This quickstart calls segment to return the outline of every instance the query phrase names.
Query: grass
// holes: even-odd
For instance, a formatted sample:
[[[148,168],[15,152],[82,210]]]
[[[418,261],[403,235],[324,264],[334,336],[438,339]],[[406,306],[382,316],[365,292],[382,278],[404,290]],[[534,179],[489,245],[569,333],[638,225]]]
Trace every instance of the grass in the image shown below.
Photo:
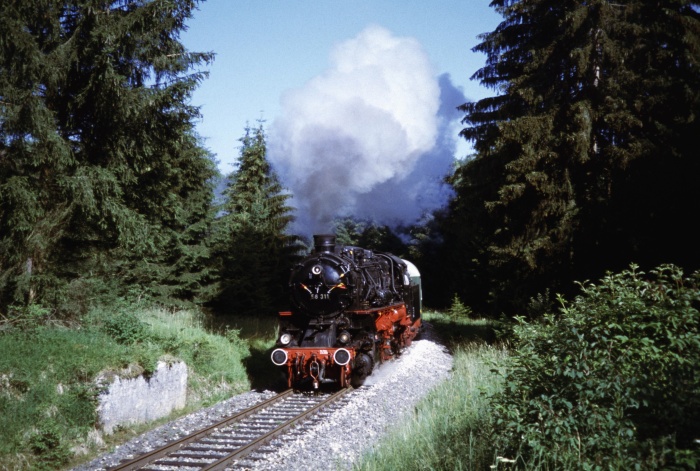
[[[250,383],[244,361],[251,353],[236,329],[224,330],[219,336],[206,331],[202,314],[192,311],[172,311],[129,306],[122,306],[112,310],[96,310],[79,326],[64,327],[56,324],[31,322],[0,326],[0,418],[0,469],[58,469],[76,464],[98,454],[154,425],[126,427],[114,435],[104,436],[98,429],[95,408],[99,391],[93,382],[97,375],[106,371],[119,372],[127,368],[148,373],[153,371],[159,359],[183,359],[189,366],[187,407],[164,421],[218,401],[249,389]]]
[[[227,398],[234,394],[251,388],[244,362],[251,354],[245,340],[241,339],[240,330],[228,328],[214,334],[204,330],[205,319],[201,314],[190,311],[182,311],[170,312],[156,309],[145,312],[143,318],[152,335],[162,347],[165,353],[185,361],[190,369],[188,381],[188,401],[203,405],[209,405]]]
[[[127,353],[123,346],[110,344],[109,338],[104,334],[55,328],[16,335],[5,334],[0,337],[0,349],[3,353],[0,363],[0,461],[6,469],[26,469],[30,463],[39,468],[53,460],[59,463],[66,462],[71,456],[70,447],[88,435],[96,423],[95,400],[98,392],[91,382],[100,370],[102,365],[109,364],[117,367],[127,360]]]
[[[210,327],[216,331],[235,330],[239,332],[240,337],[246,341],[251,354],[244,359],[244,365],[248,373],[248,377],[252,388],[256,390],[278,390],[287,386],[279,369],[271,361],[270,356],[278,335],[278,316],[218,316],[214,320]]]
[[[472,343],[484,343],[491,344],[497,341],[497,330],[498,324],[493,320],[481,318],[459,317],[454,317],[447,313],[433,311],[429,311],[423,314],[423,321],[429,323],[438,334],[442,343],[444,343],[450,350],[458,348],[463,345],[468,345]]]
[[[245,317],[219,318],[215,324],[200,313],[124,306],[115,310],[93,311],[81,328],[65,328],[58,325],[40,325],[33,321],[22,328],[0,330],[0,469],[61,469],[83,462],[157,425],[250,388],[275,389],[278,372],[269,359],[277,333],[277,319],[273,317]],[[382,443],[382,447],[364,460],[357,469],[482,469],[493,461],[492,452],[480,437],[488,424],[485,398],[499,383],[489,369],[506,353],[502,349],[488,345],[494,338],[492,325],[489,321],[466,319],[439,313],[427,313],[425,318],[448,345],[455,357],[453,377],[434,390],[416,409],[415,416]],[[190,368],[188,383],[188,404],[185,409],[153,423],[123,427],[112,435],[104,436],[96,426],[95,402],[98,392],[92,383],[98,373],[108,370],[119,371],[134,365],[147,373],[153,371],[158,359],[184,359]]]
[[[368,471],[393,470],[488,470],[495,458],[493,449],[487,437],[491,425],[490,420],[488,397],[501,388],[500,376],[491,371],[508,355],[503,347],[488,344],[493,340],[493,330],[490,322],[481,320],[451,319],[447,314],[429,313],[424,317],[442,337],[447,336],[454,359],[452,377],[438,386],[418,404],[413,415],[395,427],[393,432],[381,441],[378,447],[355,466],[356,470]]]

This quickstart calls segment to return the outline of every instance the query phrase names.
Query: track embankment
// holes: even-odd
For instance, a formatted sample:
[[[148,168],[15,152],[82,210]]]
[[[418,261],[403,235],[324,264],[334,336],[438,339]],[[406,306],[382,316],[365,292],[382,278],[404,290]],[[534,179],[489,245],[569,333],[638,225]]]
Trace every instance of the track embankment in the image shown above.
[[[415,342],[398,358],[382,365],[369,377],[364,385],[344,398],[343,406],[312,420],[305,427],[297,427],[271,440],[269,444],[251,454],[249,460],[233,468],[255,470],[325,470],[350,469],[363,453],[370,450],[381,436],[409,415],[418,401],[440,382],[448,377],[452,366],[452,359],[445,347],[433,341],[428,333]],[[275,395],[272,391],[245,393],[162,426],[130,441],[113,452],[74,469],[74,471],[105,470],[116,466],[122,461],[150,451],[157,447],[184,437]]]

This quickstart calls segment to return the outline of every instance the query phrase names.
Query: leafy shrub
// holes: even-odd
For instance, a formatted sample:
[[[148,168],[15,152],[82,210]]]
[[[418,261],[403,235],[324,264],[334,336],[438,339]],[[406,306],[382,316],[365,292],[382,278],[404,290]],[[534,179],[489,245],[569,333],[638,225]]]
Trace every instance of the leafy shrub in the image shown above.
[[[34,433],[29,438],[28,442],[30,449],[38,458],[37,462],[35,463],[37,468],[46,470],[55,469],[57,465],[66,463],[72,455],[69,446],[62,436],[63,428],[50,421],[44,421]]]
[[[534,319],[539,317],[544,314],[553,312],[557,306],[557,299],[551,294],[548,288],[543,292],[538,294],[534,297],[531,298],[527,306],[526,311],[529,318]]]
[[[26,332],[31,332],[43,325],[50,319],[50,310],[38,304],[33,303],[25,306],[18,306],[14,305],[9,307],[8,312],[8,316],[2,323],[3,330],[14,328]]]
[[[694,469],[700,462],[700,453],[692,443],[700,433],[700,272],[686,278],[680,269],[672,266],[659,267],[647,276],[633,266],[620,274],[607,276],[597,285],[581,285],[582,293],[571,303],[563,303],[558,315],[547,314],[537,325],[521,319],[515,331],[514,353],[509,357],[503,392],[491,398],[497,426],[496,441],[501,453],[530,469]]]
[[[119,343],[129,345],[143,341],[148,338],[147,327],[145,323],[139,319],[139,317],[133,313],[127,312],[120,312],[104,320],[104,331]]]

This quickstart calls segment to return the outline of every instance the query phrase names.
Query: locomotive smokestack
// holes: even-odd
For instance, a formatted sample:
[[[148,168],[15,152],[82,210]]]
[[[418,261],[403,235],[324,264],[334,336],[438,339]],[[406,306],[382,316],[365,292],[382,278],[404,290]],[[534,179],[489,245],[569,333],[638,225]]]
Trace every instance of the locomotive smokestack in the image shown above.
[[[336,235],[330,234],[319,234],[313,236],[314,242],[315,252],[333,252],[335,248]]]

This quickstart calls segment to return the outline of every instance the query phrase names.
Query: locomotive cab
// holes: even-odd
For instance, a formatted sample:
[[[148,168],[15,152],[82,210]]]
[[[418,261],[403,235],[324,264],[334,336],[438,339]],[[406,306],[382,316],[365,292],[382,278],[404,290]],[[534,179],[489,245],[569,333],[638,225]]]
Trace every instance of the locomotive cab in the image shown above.
[[[422,313],[422,287],[420,273],[415,265],[411,262],[406,260],[401,260],[407,265],[407,274],[410,282],[406,283],[408,292],[407,295],[411,308],[409,313],[414,320],[420,318]]]

